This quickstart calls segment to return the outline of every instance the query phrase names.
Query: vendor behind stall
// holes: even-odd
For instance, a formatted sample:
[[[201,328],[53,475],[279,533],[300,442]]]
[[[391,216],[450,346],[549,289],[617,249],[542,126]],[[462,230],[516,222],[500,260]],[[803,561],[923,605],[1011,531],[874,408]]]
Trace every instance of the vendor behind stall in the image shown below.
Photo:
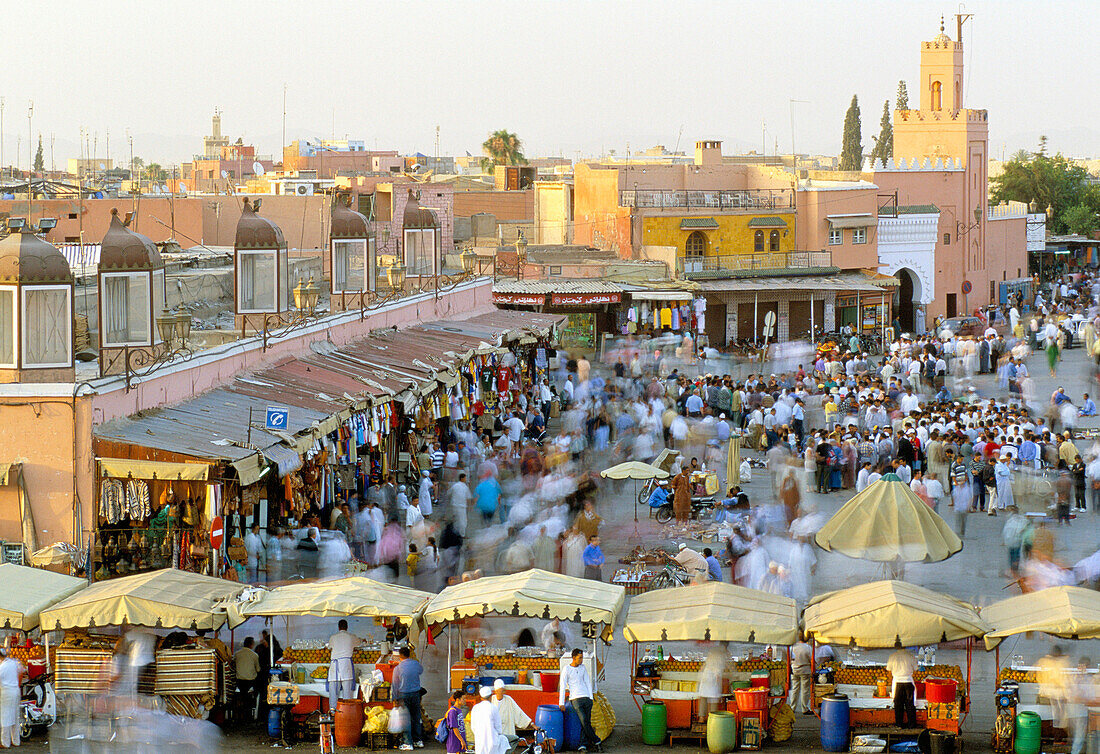
[[[902,647],[899,640],[895,645],[895,651],[890,655],[885,667],[892,677],[895,723],[898,727],[908,727],[913,728],[917,726],[916,712],[914,700],[915,694],[915,687],[913,674],[917,667],[917,661],[914,655]]]
[[[348,632],[348,621],[342,618],[338,624],[338,632],[329,637],[330,659],[327,681],[330,700],[330,709],[335,710],[339,699],[349,699],[356,697],[356,676],[352,658],[355,647],[362,643],[362,639]]]

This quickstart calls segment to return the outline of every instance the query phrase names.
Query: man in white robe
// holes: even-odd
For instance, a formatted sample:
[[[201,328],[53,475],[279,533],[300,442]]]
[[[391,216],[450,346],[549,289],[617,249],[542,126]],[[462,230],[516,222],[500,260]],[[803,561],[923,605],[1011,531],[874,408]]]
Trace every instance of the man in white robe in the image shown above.
[[[510,746],[509,741],[502,731],[502,722],[499,710],[490,700],[493,691],[488,685],[480,688],[481,701],[472,708],[470,718],[471,728],[474,738],[474,748],[475,754],[506,754]]]

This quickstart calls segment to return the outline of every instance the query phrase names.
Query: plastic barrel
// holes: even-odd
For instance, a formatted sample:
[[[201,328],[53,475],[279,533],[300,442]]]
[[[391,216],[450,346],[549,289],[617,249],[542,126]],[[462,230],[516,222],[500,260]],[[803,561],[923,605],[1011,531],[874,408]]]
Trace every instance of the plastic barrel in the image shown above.
[[[267,727],[268,735],[272,738],[281,738],[281,713],[282,709],[277,707],[273,707],[269,709],[267,723]]]
[[[848,697],[843,694],[830,694],[823,697],[820,707],[821,726],[820,731],[820,737],[823,750],[831,752],[847,752],[849,747],[850,713]],[[1029,752],[1029,754],[1037,754],[1037,752]]]
[[[649,701],[644,704],[642,710],[642,742],[647,745],[664,745],[667,735],[667,708],[663,702],[655,701]]]
[[[334,726],[334,736],[336,745],[340,747],[357,747],[360,742],[362,729],[364,722],[364,702],[357,699],[339,699],[337,705]]]
[[[930,703],[948,703],[956,701],[957,689],[957,683],[954,679],[940,678],[930,678],[925,678],[925,699]]]
[[[583,730],[578,716],[571,704],[567,704],[563,720],[564,734],[564,750],[576,750],[584,743]]]
[[[712,711],[707,718],[707,746],[710,754],[726,754],[736,749],[736,718],[732,713],[725,711]]]
[[[564,749],[564,719],[562,711],[555,705],[539,705],[536,711],[535,725],[545,731],[548,738],[555,739],[555,751]]]
[[[1030,711],[1024,711],[1016,715],[1015,748],[1016,754],[1038,754],[1040,750],[1041,724],[1041,718],[1037,713]]]

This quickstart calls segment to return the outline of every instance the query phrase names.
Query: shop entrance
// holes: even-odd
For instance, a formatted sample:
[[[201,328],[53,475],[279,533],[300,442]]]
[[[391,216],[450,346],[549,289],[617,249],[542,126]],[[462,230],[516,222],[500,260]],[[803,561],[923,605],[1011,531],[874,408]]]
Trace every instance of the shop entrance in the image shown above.
[[[921,286],[920,281],[915,272],[907,268],[901,268],[895,275],[901,283],[898,287],[897,300],[895,309],[902,332],[913,332],[915,327],[916,319],[915,309],[921,298]]]

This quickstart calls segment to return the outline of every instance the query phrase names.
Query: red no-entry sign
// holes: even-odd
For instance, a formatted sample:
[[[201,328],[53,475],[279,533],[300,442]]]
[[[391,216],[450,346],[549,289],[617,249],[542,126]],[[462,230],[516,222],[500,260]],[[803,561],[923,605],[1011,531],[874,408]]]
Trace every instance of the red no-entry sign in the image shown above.
[[[224,524],[222,516],[216,516],[212,522],[210,533],[210,538],[211,544],[214,549],[220,549],[224,540]]]

